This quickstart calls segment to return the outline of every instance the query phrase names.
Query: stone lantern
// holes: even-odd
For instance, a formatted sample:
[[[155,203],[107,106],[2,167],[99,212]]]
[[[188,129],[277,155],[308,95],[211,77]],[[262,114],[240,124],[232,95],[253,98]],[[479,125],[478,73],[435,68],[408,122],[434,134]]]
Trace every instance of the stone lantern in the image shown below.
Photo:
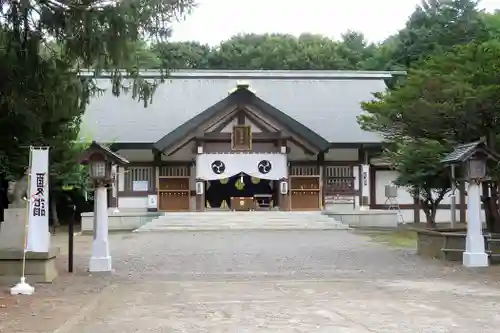
[[[88,166],[91,184],[95,190],[94,201],[94,222],[93,235],[92,252],[89,264],[89,272],[108,272],[112,271],[112,261],[109,248],[108,235],[108,227],[107,188],[113,184],[115,175],[113,171],[115,165],[122,166],[128,164],[127,160],[103,146],[93,141],[89,147],[83,152],[80,158],[80,163]]]
[[[459,165],[463,167],[463,173],[468,184],[467,193],[468,193],[467,212],[467,225],[466,248],[463,254],[463,265],[467,267],[484,267],[488,266],[488,255],[485,251],[485,242],[482,230],[481,213],[481,185],[482,181],[488,180],[487,173],[487,162],[492,160],[496,162],[500,161],[500,156],[487,147],[483,140],[457,146],[453,151],[443,158],[441,162],[452,166],[452,171],[455,166]]]

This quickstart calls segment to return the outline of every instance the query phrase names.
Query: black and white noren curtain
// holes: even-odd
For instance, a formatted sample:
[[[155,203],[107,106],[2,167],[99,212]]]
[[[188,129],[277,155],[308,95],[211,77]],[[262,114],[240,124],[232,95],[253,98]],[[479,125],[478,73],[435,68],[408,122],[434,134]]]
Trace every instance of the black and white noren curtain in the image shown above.
[[[228,178],[241,173],[244,173],[256,178],[272,180],[277,180],[288,177],[287,158],[287,154],[271,153],[239,153],[233,154],[229,153],[225,154],[201,154],[197,155],[196,164],[196,178],[206,180],[218,180]]]

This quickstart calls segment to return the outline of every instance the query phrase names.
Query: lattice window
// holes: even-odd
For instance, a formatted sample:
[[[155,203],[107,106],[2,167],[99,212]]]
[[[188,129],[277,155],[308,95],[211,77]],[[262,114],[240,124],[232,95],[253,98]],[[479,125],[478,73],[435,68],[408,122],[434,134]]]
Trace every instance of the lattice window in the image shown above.
[[[325,182],[324,191],[325,195],[350,194],[354,194],[354,185],[355,179],[352,166],[326,166],[325,169]]]
[[[189,177],[190,175],[190,167],[186,166],[162,166],[164,167],[160,167],[160,177]]]
[[[126,167],[124,174],[124,190],[127,192],[140,191],[144,191],[147,187],[147,191],[151,191],[155,189],[156,181],[153,176],[154,172],[154,167]],[[145,186],[145,182],[147,182],[147,186]]]
[[[291,166],[290,169],[290,176],[319,176],[319,167],[317,166]]]

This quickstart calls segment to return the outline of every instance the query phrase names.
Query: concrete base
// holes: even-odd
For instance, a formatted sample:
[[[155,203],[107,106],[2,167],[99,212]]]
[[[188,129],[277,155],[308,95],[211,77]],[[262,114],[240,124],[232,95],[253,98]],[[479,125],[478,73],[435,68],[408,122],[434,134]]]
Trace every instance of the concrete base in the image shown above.
[[[90,258],[89,267],[89,272],[111,272],[112,270],[112,260],[111,256],[106,256],[108,257],[92,257]]]
[[[26,281],[25,277],[20,277],[20,282],[10,289],[11,295],[31,295],[35,292],[35,288],[28,284]]]
[[[115,213],[114,208],[108,210],[108,231],[132,231],[151,221],[161,215],[161,214],[157,212],[135,211],[128,211],[124,209],[120,209],[119,212]],[[94,212],[87,212],[81,214],[82,219],[81,226],[82,233],[87,234],[92,234],[94,225]]]
[[[361,210],[340,212],[336,211],[325,210],[323,213],[336,220],[351,227],[365,228],[375,228],[379,227],[384,228],[397,228],[399,223],[398,212],[394,210],[367,210],[365,211]]]
[[[13,249],[22,249],[24,244],[25,237],[26,215],[27,210],[24,208],[10,208],[3,211],[5,215],[4,220],[0,225],[0,251],[8,250]]]
[[[464,252],[463,255],[463,266],[468,267],[488,267],[489,265],[488,255],[485,252],[479,253]]]
[[[49,252],[45,253],[39,253],[27,252],[26,257],[26,264],[25,275],[27,282],[31,284],[36,283],[49,283],[53,281],[57,278],[58,274],[55,263],[56,257],[59,253],[59,248],[51,248]],[[11,285],[18,283],[22,273],[22,264],[23,250],[0,250],[0,284]]]

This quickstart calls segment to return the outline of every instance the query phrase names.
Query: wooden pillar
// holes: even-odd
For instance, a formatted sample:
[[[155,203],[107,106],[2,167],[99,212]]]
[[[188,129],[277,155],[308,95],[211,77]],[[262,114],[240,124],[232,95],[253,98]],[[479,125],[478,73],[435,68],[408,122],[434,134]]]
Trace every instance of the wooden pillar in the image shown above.
[[[413,211],[414,215],[413,221],[414,219],[414,223],[420,223],[420,202],[418,198],[414,198],[414,207]]]
[[[467,223],[467,211],[466,213],[467,207],[465,189],[466,188],[464,179],[463,181],[462,179],[459,184],[459,208],[459,219],[460,223]]]
[[[375,186],[371,186],[368,190],[369,190],[369,206],[372,207],[376,205],[377,204],[376,199],[376,188]],[[376,182],[376,171],[377,171],[376,167],[371,167],[369,171],[369,176],[368,176],[370,184],[375,184]],[[364,197],[366,196],[365,192],[362,192],[362,196]],[[364,181],[363,176],[361,180],[362,182]],[[364,190],[362,186],[362,191],[366,191]]]
[[[113,208],[118,209],[118,166],[115,165],[111,168],[113,168],[113,172],[115,176],[115,178],[112,183],[107,190],[108,206],[108,208]]]
[[[108,201],[108,208],[113,208],[117,209],[118,207],[118,196],[117,185],[117,181],[116,178],[107,190],[109,192],[107,193]]]
[[[325,154],[324,152],[320,152],[317,157],[317,162],[319,174],[319,187],[320,191],[319,194],[319,198],[320,202],[319,203],[319,207],[322,211],[324,209],[325,203],[324,187],[325,181],[325,169],[324,171],[325,165]]]

